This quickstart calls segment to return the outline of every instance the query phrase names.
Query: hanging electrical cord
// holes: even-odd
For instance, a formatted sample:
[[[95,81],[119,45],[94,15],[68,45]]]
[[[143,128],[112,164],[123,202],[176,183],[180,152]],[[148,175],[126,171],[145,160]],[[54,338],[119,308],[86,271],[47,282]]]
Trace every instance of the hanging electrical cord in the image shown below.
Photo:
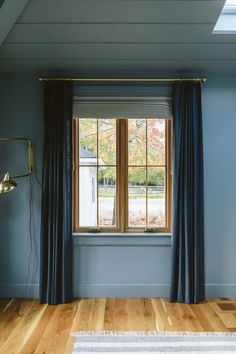
[[[29,243],[29,255],[28,260],[26,277],[25,286],[23,293],[23,298],[25,298],[29,296],[28,293],[28,286],[30,283],[31,274],[30,269],[31,261],[33,250],[32,230],[32,176],[30,176],[29,191],[29,201],[28,206],[29,218],[28,225]]]
[[[27,298],[25,297],[31,298],[35,297],[34,288],[36,277],[38,270],[38,248],[37,244],[35,228],[33,207],[34,201],[34,178],[31,174],[30,176],[29,191],[29,222],[28,226],[29,242],[29,255],[28,259],[26,279],[25,288],[23,294],[23,298]]]
[[[38,246],[37,237],[39,236],[36,231],[35,220],[34,209],[35,197],[34,199],[35,185],[35,180],[36,174],[33,174],[31,180],[31,236],[33,252],[34,259],[33,257],[34,262],[32,266],[32,280],[31,282],[32,286],[35,286],[36,278],[37,275],[39,270],[39,259]],[[35,292],[33,295],[35,296]]]

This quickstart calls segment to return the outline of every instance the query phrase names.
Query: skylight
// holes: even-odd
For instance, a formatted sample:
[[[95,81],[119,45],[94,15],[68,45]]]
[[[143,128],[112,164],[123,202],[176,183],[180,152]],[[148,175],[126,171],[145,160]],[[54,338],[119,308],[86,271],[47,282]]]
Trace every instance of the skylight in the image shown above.
[[[213,31],[214,34],[236,34],[236,0],[226,0],[225,4],[223,8],[219,18]]]
[[[233,14],[231,13],[235,14],[236,12],[236,0],[226,0],[225,4],[223,8],[222,13],[226,13]]]

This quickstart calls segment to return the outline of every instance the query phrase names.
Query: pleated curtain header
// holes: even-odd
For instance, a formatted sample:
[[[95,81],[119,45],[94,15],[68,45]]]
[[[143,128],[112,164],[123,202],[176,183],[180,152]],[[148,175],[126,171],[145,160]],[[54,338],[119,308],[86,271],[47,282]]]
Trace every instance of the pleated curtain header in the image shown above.
[[[74,97],[74,105],[73,114],[74,118],[102,118],[106,119],[133,118],[148,118],[171,119],[172,115],[172,102],[170,97],[163,97],[119,96],[97,97],[91,96],[92,97]]]

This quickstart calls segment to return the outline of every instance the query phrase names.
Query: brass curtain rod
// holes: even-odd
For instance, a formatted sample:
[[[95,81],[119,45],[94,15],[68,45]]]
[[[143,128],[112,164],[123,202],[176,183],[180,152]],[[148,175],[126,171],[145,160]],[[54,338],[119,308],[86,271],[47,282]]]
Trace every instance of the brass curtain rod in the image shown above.
[[[57,77],[41,77],[40,76],[39,81],[68,81],[89,82],[170,82],[185,81],[206,82],[207,82],[207,78],[203,77],[204,78],[78,78],[68,77],[64,78],[60,77],[56,78]]]

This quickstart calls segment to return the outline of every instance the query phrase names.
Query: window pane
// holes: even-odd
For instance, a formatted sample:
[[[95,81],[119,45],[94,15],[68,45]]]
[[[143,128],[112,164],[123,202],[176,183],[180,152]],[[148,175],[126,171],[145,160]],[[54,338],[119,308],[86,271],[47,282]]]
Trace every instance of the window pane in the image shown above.
[[[148,119],[147,122],[147,145],[148,165],[164,165],[165,163],[165,125],[166,123],[164,119]]]
[[[146,227],[146,168],[144,167],[129,167],[128,201],[128,227]]]
[[[79,221],[81,227],[87,226],[89,227],[93,226],[97,226],[97,168],[91,165],[87,167],[80,167],[79,170]]]
[[[165,168],[160,168],[152,167],[147,170],[148,177],[147,175],[148,183],[148,199],[147,203],[148,207],[148,227],[165,227]]]
[[[100,165],[107,164],[112,165],[116,164],[116,120],[114,119],[99,119],[98,124],[98,137],[99,163]]]
[[[83,165],[90,165],[92,161],[92,163],[96,164],[97,162],[97,119],[79,119],[79,123],[80,145],[80,164]]]
[[[145,165],[146,163],[146,119],[129,119],[128,122],[128,164],[131,165]]]
[[[99,184],[99,227],[116,227],[116,167],[103,167],[99,169],[99,178],[98,176]]]

